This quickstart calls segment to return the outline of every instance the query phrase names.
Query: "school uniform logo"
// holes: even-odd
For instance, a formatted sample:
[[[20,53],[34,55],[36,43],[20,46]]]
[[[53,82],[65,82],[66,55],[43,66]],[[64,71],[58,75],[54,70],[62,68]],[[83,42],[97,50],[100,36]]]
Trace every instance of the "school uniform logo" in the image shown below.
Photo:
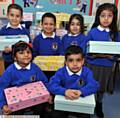
[[[76,41],[72,41],[71,44],[72,45],[78,46],[78,42]]]
[[[31,83],[32,82],[35,82],[36,80],[36,75],[32,75],[30,78]]]
[[[78,82],[78,86],[84,86],[85,84],[85,82],[83,78],[80,78]]]
[[[52,44],[52,48],[53,50],[57,50],[58,48],[58,43],[57,42],[53,42]]]

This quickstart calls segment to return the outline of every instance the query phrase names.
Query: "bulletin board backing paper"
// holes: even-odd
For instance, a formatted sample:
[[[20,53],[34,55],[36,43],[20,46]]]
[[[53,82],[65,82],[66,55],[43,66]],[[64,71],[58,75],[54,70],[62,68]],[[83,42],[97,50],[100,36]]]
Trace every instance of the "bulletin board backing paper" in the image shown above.
[[[96,9],[97,11],[98,6],[104,3],[115,3],[115,0],[93,0],[94,2],[93,1],[92,11],[92,15],[95,15],[96,13]]]
[[[13,1],[15,0],[0,0],[0,16],[1,18],[5,18],[6,17],[7,9],[8,5],[15,2]]]
[[[91,15],[92,7],[92,1],[94,0],[15,0],[15,3],[20,4],[24,10],[24,12],[56,12],[71,13],[69,14],[75,13],[79,13],[85,15]]]

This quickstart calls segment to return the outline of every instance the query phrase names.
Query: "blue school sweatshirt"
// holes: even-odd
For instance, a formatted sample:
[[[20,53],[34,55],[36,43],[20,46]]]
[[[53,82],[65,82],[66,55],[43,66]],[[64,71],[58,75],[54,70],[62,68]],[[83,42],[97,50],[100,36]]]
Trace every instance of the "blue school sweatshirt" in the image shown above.
[[[91,41],[108,41],[106,42],[111,41],[110,36],[110,32],[105,30],[101,30],[98,28],[95,28],[91,29],[91,30],[88,34],[88,40]],[[87,63],[95,65],[100,66],[112,67],[113,64],[115,60],[115,58],[110,59],[108,58],[93,58],[89,55],[87,53],[87,57],[86,55],[87,59],[86,59]],[[120,34],[119,32],[118,38],[115,39],[116,42],[119,42],[120,40]]]
[[[60,47],[62,47],[60,38],[59,37],[55,35],[55,37],[53,38],[51,37],[43,38],[42,34],[40,34],[34,39],[33,44],[33,55],[36,56],[40,55],[43,56],[56,55],[60,55],[61,53],[62,48]]]
[[[84,66],[83,68],[82,66],[82,70],[81,74],[76,76],[75,74],[75,77],[73,73],[73,75],[69,75],[67,70],[65,65],[64,67],[59,69],[55,74],[54,76],[50,78],[49,87],[48,87],[50,92],[53,94],[58,95],[65,95],[65,91],[68,89],[72,89],[79,90],[82,92],[82,96],[87,96],[91,94],[96,93],[99,87],[99,83],[93,78],[93,76],[92,72],[88,68]]]
[[[83,50],[84,54],[86,50],[86,46],[88,39],[87,41],[87,37],[83,34],[74,35],[66,34],[62,39],[62,44],[64,53],[63,51],[64,54],[66,49],[66,48],[70,46],[71,45],[76,45],[80,46]]]
[[[29,32],[27,29],[22,26],[20,27],[22,28],[18,28],[6,27],[9,25],[5,25],[7,26],[2,27],[0,31],[0,35],[2,36],[13,35],[27,35],[29,38],[30,40]],[[12,53],[10,52],[11,53],[7,53],[3,52],[3,57],[5,61],[10,62],[12,61]],[[12,40],[12,39],[11,38],[11,40]],[[32,41],[30,41],[30,42],[31,42]]]
[[[44,73],[41,70],[38,66],[33,63],[30,64],[30,69],[22,69],[22,68],[20,69],[16,68],[15,64],[11,64],[6,70],[0,78],[0,107],[1,109],[4,105],[8,104],[6,102],[4,91],[4,89],[9,87],[20,86],[30,83],[38,81],[42,81],[45,85],[47,88],[48,86],[48,80]]]

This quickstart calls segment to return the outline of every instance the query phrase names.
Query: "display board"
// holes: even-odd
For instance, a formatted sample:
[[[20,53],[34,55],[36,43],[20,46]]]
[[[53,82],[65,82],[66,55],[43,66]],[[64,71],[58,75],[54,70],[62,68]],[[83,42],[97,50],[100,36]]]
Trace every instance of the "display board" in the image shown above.
[[[7,8],[9,4],[14,3],[14,0],[0,0],[0,16],[1,18],[5,18],[6,16]]]
[[[58,12],[69,13],[79,13],[85,15],[91,15],[92,3],[93,0],[15,0],[15,3],[20,4],[23,8],[25,12],[39,12],[37,11],[42,12],[55,12],[60,13]]]
[[[93,0],[92,11],[92,15],[95,15],[96,13],[96,9],[97,11],[98,6],[104,3],[115,3],[115,0]]]

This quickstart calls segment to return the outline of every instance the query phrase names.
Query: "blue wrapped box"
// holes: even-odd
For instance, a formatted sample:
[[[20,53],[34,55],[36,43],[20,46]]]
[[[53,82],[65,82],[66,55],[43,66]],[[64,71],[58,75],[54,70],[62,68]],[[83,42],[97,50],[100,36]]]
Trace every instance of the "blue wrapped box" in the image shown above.
[[[78,98],[80,99],[74,100],[69,100],[65,99],[65,97],[60,95],[56,95],[55,98],[55,102],[54,100],[55,104],[55,110],[59,110],[72,112],[85,113],[90,114],[94,114],[95,103],[95,99],[94,95],[91,95],[83,98],[83,97]]]
[[[89,41],[87,45],[87,53],[93,53],[108,54],[120,54],[120,42],[114,42],[100,41]]]
[[[11,47],[11,46],[19,41],[24,41],[28,43],[29,43],[29,37],[26,35],[9,35],[5,36],[0,36],[0,51],[2,51],[6,48],[4,47]]]

